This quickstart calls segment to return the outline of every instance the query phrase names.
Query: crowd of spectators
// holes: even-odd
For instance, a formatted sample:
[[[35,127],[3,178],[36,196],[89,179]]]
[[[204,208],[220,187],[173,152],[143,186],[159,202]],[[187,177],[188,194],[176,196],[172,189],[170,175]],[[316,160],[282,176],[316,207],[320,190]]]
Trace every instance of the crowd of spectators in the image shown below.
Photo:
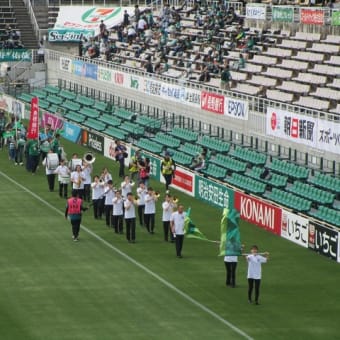
[[[129,61],[129,66],[141,68],[150,73],[172,73],[168,70],[175,70],[179,76],[204,82],[208,82],[212,77],[219,78],[224,87],[228,87],[231,80],[230,70],[244,68],[248,54],[255,50],[259,37],[246,34],[246,30],[243,26],[243,17],[237,14],[232,6],[228,6],[222,1],[209,8],[196,2],[194,8],[187,8],[185,3],[179,9],[166,4],[159,13],[153,13],[151,9],[140,10],[138,5],[135,5],[134,15],[131,16],[125,11],[122,23],[115,27],[107,28],[102,22],[100,26],[100,34],[96,37],[88,40],[84,38],[80,46],[80,54],[92,58],[100,58],[117,63],[125,64]],[[239,51],[239,58],[230,63],[227,57],[230,51]]]
[[[24,45],[21,40],[21,34],[20,30],[13,28],[9,25],[6,25],[6,27],[1,36],[0,47],[4,49],[20,49],[24,48]]]

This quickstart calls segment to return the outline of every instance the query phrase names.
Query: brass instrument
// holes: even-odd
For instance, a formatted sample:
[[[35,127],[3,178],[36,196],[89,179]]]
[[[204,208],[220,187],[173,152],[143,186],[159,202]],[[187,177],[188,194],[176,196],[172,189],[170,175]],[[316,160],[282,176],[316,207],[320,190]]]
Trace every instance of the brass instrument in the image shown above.
[[[179,200],[175,195],[172,200],[173,202],[173,203],[177,204],[179,201]]]
[[[80,188],[82,180],[81,176],[79,175],[78,177],[77,184],[78,190]]]
[[[154,191],[154,196],[158,199],[160,197],[160,193],[156,191],[155,193]]]
[[[87,164],[91,164],[95,162],[96,158],[94,156],[91,152],[87,152],[89,153],[84,154],[83,159]]]

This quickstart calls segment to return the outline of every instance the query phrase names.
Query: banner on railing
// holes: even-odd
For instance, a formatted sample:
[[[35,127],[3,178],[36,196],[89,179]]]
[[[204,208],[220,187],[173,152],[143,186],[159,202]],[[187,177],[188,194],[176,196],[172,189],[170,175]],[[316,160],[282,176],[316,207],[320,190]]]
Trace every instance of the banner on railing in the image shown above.
[[[102,155],[104,155],[104,137],[101,135],[91,132],[88,131],[84,129],[82,131],[82,143],[83,145],[88,147],[93,150]]]
[[[0,109],[11,114],[13,114],[18,118],[27,118],[30,116],[25,116],[25,104],[17,100],[13,97],[3,94],[5,93],[0,93]],[[30,106],[28,112],[29,114],[30,112]]]
[[[73,6],[71,11],[69,6],[60,6],[58,16],[55,24],[53,29],[70,29],[93,30],[96,36],[100,33],[100,24],[102,19],[107,28],[113,27],[123,22],[124,9],[130,16],[131,18],[134,14],[134,7],[107,7],[99,8],[101,7],[79,6]]]
[[[61,134],[63,138],[75,143],[78,143],[80,138],[81,132],[81,128],[78,126],[66,121],[64,121],[63,130]]]
[[[334,26],[340,26],[340,10],[332,10],[331,19],[331,25]]]
[[[246,6],[246,18],[249,19],[266,20],[266,11],[267,7],[266,5],[247,3]]]
[[[53,131],[54,130],[59,130],[63,128],[63,123],[64,123],[62,118],[50,113],[46,112],[44,112],[42,116],[42,126],[43,128],[48,125],[50,125]]]
[[[294,7],[288,6],[272,6],[272,21],[275,22],[293,22],[294,20]]]
[[[248,111],[249,105],[247,101],[239,99],[233,98],[225,97],[224,104],[224,114],[229,117],[234,118],[245,120],[248,120]]]
[[[292,213],[288,211],[282,210],[281,229],[281,236],[303,247],[308,248],[308,234],[309,220],[296,214]]]
[[[175,176],[172,181],[172,186],[178,190],[179,190],[191,196],[194,196],[195,192],[195,179],[194,181],[195,176],[193,172],[189,171],[184,168],[177,166],[175,172]]]
[[[271,107],[267,107],[266,124],[266,134],[272,136],[288,140],[292,142],[302,144],[325,151],[340,154],[340,134],[339,123],[323,119],[319,119],[308,116],[301,115],[290,112],[277,109]]]
[[[68,29],[49,29],[48,32],[48,41],[51,42],[79,42],[83,39],[87,39],[88,40],[92,37],[94,37],[94,30],[88,30]]]
[[[325,20],[325,10],[321,9],[309,8],[301,8],[300,11],[300,23],[305,24],[319,25],[323,25]]]
[[[31,50],[23,49],[0,49],[0,62],[13,61],[29,61],[29,63],[32,59],[32,57]]]

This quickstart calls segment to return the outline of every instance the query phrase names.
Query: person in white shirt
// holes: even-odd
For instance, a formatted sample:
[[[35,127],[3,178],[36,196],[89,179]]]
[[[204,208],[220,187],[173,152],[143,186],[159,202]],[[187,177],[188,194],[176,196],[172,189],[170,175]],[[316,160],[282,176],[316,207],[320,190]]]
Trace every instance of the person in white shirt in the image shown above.
[[[138,201],[137,199],[138,207],[138,214],[140,225],[141,226],[143,226],[145,222],[144,216],[145,206],[145,197],[147,193],[147,189],[144,183],[145,182],[140,182],[138,187],[137,190]]]
[[[94,181],[91,185],[92,191],[92,202],[94,214],[94,218],[97,219],[101,219],[102,218],[103,208],[102,204],[103,200],[102,199],[104,195],[104,183],[101,179],[100,181],[98,174],[94,177]]]
[[[145,224],[146,228],[149,233],[154,234],[155,222],[156,205],[155,204],[157,200],[157,196],[156,194],[151,187],[147,189],[149,190],[145,196],[145,207],[144,216]]]
[[[124,180],[121,184],[121,188],[122,196],[124,200],[127,198],[127,194],[130,192],[132,192],[132,189],[135,184],[134,182],[130,181],[130,180],[129,176],[125,176]]]
[[[113,226],[116,234],[117,233],[123,234],[123,217],[124,213],[123,208],[123,201],[120,190],[116,191],[115,196],[112,201],[113,207]]]
[[[125,201],[124,202],[124,217],[126,224],[126,237],[129,243],[135,243],[135,239],[136,235],[135,236],[136,226],[136,220],[135,205],[138,203],[134,200],[133,193],[129,192]]]
[[[47,158],[48,158],[47,154],[42,163],[43,166],[45,166],[45,170],[48,184],[49,190],[51,192],[55,191],[54,190],[55,180],[55,170],[54,168],[52,169],[49,168]],[[53,153],[51,150],[47,153]]]
[[[114,189],[112,180],[109,180],[105,186],[104,187],[104,196],[105,194],[104,203],[104,209],[106,221],[106,226],[108,227],[112,227],[113,225],[112,221],[113,209],[113,199],[115,196],[115,189]]]
[[[101,180],[106,184],[107,184],[109,180],[112,180],[112,175],[111,175],[106,167],[104,167],[101,174],[100,179]]]
[[[85,176],[84,185],[84,201],[90,202],[91,198],[91,177],[92,171],[93,169],[92,164],[86,163],[88,162],[83,161],[83,169],[82,169]]]
[[[176,254],[178,258],[182,258],[182,251],[184,236],[184,229],[185,219],[186,215],[184,211],[184,205],[180,204],[177,211],[172,213],[170,220],[171,230],[175,238],[176,252]]]
[[[171,233],[170,222],[171,216],[175,207],[177,206],[172,197],[170,194],[166,194],[164,202],[162,203],[162,207],[163,211],[162,218],[164,234],[164,239],[167,243],[168,242],[169,232],[170,230],[170,239],[172,243],[174,242],[174,238],[172,232]]]
[[[262,272],[261,267],[262,263],[266,263],[268,259],[269,253],[267,252],[264,253],[264,256],[258,254],[258,248],[255,244],[251,249],[251,254],[247,255],[246,254],[246,258],[248,263],[248,271],[247,275],[248,281],[248,302],[252,304],[252,293],[255,284],[255,304],[257,305],[260,303],[258,302],[259,296],[260,287]]]
[[[54,173],[58,175],[59,189],[59,196],[61,197],[68,198],[68,184],[70,180],[70,171],[68,167],[66,166],[65,161],[66,160],[62,159],[59,165],[54,172]]]
[[[82,173],[81,165],[76,165],[76,169],[71,174],[71,181],[73,184],[73,185],[72,189],[76,191],[78,196],[78,197],[82,199],[84,194],[84,184],[85,176],[83,172]]]

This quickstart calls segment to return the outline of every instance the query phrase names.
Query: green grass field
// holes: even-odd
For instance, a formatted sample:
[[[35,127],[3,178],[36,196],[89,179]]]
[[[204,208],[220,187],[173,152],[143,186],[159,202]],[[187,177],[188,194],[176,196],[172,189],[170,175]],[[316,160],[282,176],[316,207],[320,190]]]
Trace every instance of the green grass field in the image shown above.
[[[156,235],[147,234],[143,228],[137,227],[137,244],[128,244],[123,235],[117,235],[105,226],[104,221],[93,220],[92,211],[85,212],[79,243],[72,242],[70,223],[63,218],[65,202],[57,193],[48,191],[44,170],[41,165],[36,177],[27,173],[23,167],[15,166],[8,161],[7,151],[0,152],[0,208],[1,214],[0,259],[0,340],[91,339],[240,339],[244,338],[265,339],[339,339],[340,327],[338,323],[340,308],[339,304],[340,266],[334,262],[249,224],[241,223],[241,237],[247,248],[255,243],[271,254],[269,263],[263,266],[260,306],[248,305],[247,299],[246,262],[240,258],[237,272],[237,288],[232,289],[225,286],[225,271],[223,258],[217,256],[219,250],[215,244],[193,239],[184,240],[183,259],[176,259],[174,245],[163,241],[160,207],[156,216]],[[185,207],[191,206],[193,222],[211,239],[218,240],[221,211],[206,205],[183,194],[175,192]],[[117,182],[118,169],[115,163],[98,155],[94,167],[94,174],[99,173],[103,166],[108,166]],[[69,156],[74,152],[85,153],[85,149],[67,142],[63,142]],[[163,185],[152,183],[156,190],[164,191]]]

